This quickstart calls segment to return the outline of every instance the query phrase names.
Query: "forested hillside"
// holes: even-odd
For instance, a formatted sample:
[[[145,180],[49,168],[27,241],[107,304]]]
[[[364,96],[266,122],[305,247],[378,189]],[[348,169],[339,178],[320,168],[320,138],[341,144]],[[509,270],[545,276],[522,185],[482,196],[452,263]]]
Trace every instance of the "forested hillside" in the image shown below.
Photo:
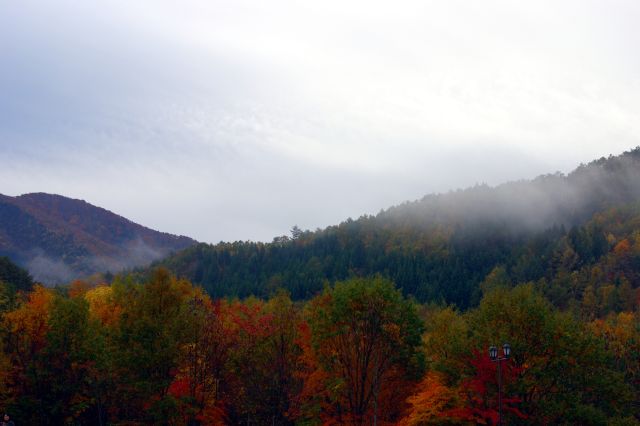
[[[68,282],[75,278],[99,272],[118,272],[122,269],[146,265],[152,261],[196,243],[189,238],[158,232],[134,223],[109,211],[92,205],[84,201],[51,194],[35,193],[12,197],[0,195],[0,256],[6,256],[29,270],[36,280],[49,284]]]
[[[313,232],[293,228],[291,236],[278,237],[271,243],[236,242],[213,245],[199,244],[160,262],[175,273],[203,286],[213,297],[254,295],[266,297],[282,286],[290,291],[294,299],[309,298],[322,290],[324,283],[359,276],[381,275],[392,279],[406,295],[414,296],[419,302],[446,302],[464,308],[477,304],[482,294],[482,283],[488,275],[508,284],[533,282],[559,306],[582,304],[584,295],[598,299],[599,309],[605,309],[640,286],[637,270],[640,260],[640,241],[638,237],[640,212],[640,148],[618,156],[600,159],[579,167],[568,175],[557,174],[541,176],[533,180],[509,183],[493,188],[483,185],[439,195],[429,195],[420,200],[388,209],[375,216],[366,216]]]

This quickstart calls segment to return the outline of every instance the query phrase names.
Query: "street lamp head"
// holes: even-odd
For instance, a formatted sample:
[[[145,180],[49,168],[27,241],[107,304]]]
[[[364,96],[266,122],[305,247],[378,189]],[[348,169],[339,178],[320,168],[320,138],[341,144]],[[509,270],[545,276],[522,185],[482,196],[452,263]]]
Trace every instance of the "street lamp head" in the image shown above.
[[[492,360],[493,360],[497,359],[497,355],[498,351],[497,347],[493,346],[492,345],[489,349],[489,355]]]
[[[503,346],[503,350],[504,356],[505,358],[509,358],[511,353],[511,348],[509,344],[508,343],[504,343]]]

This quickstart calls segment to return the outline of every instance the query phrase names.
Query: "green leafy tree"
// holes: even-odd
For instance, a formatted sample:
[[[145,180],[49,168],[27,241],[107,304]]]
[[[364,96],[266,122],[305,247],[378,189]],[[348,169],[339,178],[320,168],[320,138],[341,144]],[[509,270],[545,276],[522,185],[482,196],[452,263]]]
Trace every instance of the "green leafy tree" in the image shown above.
[[[101,334],[93,328],[89,320],[88,304],[83,297],[69,298],[57,295],[54,300],[50,311],[49,328],[46,336],[47,342],[46,346],[40,354],[43,359],[43,370],[39,373],[46,378],[49,388],[46,394],[47,411],[53,422],[60,421],[67,423],[77,422],[82,420],[86,421],[95,402],[93,388],[91,384],[95,377],[96,351],[100,346],[97,341]],[[91,422],[97,420],[91,417]]]
[[[371,424],[380,419],[391,420],[398,407],[379,407],[382,401],[390,402],[403,390],[391,385],[401,378],[410,381],[420,379],[424,370],[424,363],[421,338],[423,326],[417,314],[416,306],[410,301],[406,300],[390,281],[378,277],[371,279],[354,279],[338,283],[310,302],[308,318],[312,333],[312,341],[321,367],[327,374],[326,388],[334,402],[334,415],[343,421],[355,424]]]
[[[469,323],[474,346],[484,351],[490,344],[510,343],[512,347],[512,360],[521,372],[520,377],[506,388],[505,393],[520,397],[522,408],[531,423],[551,423],[596,424],[604,418],[625,414],[629,407],[631,395],[629,386],[624,382],[622,374],[613,368],[611,354],[605,350],[604,340],[592,333],[584,323],[580,323],[569,314],[559,312],[530,285],[521,285],[512,290],[499,289],[489,293],[483,298],[478,309],[469,313]]]
[[[113,337],[115,365],[119,378],[116,395],[112,408],[118,417],[125,419],[155,421],[166,420],[175,414],[175,400],[167,395],[182,353],[192,334],[188,331],[192,326],[189,302],[193,296],[193,286],[186,281],[178,280],[163,269],[157,269],[150,280],[141,286],[129,283],[116,284],[116,301],[121,307],[117,333]]]

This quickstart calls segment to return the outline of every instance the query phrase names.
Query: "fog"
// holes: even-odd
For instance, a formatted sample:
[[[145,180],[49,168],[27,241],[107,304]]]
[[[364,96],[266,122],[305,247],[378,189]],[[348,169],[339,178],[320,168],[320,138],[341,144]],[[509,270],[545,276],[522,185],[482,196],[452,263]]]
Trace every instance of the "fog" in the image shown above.
[[[170,254],[169,250],[153,249],[138,237],[118,247],[116,252],[109,256],[86,254],[71,264],[62,259],[47,256],[42,249],[36,248],[24,254],[25,258],[21,261],[36,281],[48,285],[63,284],[79,278],[86,278],[97,271],[101,273],[117,273],[137,267],[147,266],[152,262],[165,257]]]
[[[567,175],[560,173],[542,175],[532,180],[524,180],[502,184],[495,187],[480,185],[463,190],[425,196],[420,200],[388,209],[380,214],[379,218],[392,224],[422,228],[466,226],[480,230],[487,224],[497,225],[516,233],[545,230],[555,226],[568,228],[577,225],[582,225],[595,214],[612,207],[640,201],[640,147],[617,157],[597,160],[587,165],[582,165]]]

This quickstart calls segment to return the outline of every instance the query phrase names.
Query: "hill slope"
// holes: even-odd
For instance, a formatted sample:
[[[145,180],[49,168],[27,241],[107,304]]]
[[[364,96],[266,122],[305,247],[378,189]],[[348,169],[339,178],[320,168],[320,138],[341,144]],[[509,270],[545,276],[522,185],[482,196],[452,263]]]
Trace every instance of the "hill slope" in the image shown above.
[[[6,256],[28,269],[36,280],[54,284],[97,272],[111,271],[115,272],[125,268],[144,265],[178,250],[191,246],[197,242],[189,238],[155,231],[132,222],[107,210],[92,205],[84,201],[43,193],[35,193],[12,197],[0,195],[0,256]]]
[[[292,230],[292,237],[279,237],[269,244],[246,242],[196,245],[161,262],[175,273],[202,285],[214,296],[265,296],[278,287],[286,287],[294,298],[307,298],[319,291],[325,281],[339,280],[352,276],[379,274],[392,278],[405,292],[421,301],[444,301],[464,308],[478,301],[481,290],[480,283],[495,269],[503,271],[504,280],[514,282],[545,281],[550,288],[560,284],[557,280],[564,273],[578,272],[601,261],[625,238],[633,243],[640,211],[636,203],[640,202],[640,148],[615,157],[603,158],[581,166],[568,175],[556,174],[541,176],[533,180],[508,183],[496,187],[478,186],[445,194],[429,195],[420,200],[393,207],[374,216],[366,216],[315,232]],[[577,291],[583,291],[589,283],[585,281]],[[629,227],[618,226],[621,219]],[[625,275],[636,277],[632,270]]]

